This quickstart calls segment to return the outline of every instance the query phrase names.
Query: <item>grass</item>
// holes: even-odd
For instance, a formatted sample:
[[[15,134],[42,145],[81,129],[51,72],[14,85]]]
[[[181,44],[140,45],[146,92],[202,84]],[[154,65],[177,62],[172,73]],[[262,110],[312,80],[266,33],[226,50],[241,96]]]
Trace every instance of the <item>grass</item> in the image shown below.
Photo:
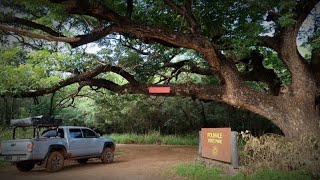
[[[194,135],[195,136],[189,135],[184,136],[180,135],[161,135],[160,133],[156,132],[151,132],[153,133],[143,134],[127,134],[129,133],[121,134],[112,134],[107,136],[110,137],[117,143],[120,144],[154,144],[173,145],[198,145],[198,136]]]
[[[6,167],[12,163],[10,163],[5,161],[1,161],[0,159],[0,168],[2,168]]]
[[[221,179],[223,175],[223,170],[222,170],[219,168],[208,168],[204,165],[199,163],[192,163],[190,164],[183,164],[179,165],[176,167],[176,171],[179,176],[186,177],[187,179],[194,180],[200,180],[217,179]]]
[[[265,170],[260,170],[257,172],[253,174],[247,175],[242,174],[244,173],[238,173],[237,175],[233,176],[229,176],[225,174],[224,173],[222,169],[217,167],[209,168],[204,165],[200,163],[191,163],[189,164],[181,164],[176,166],[176,173],[180,176],[184,177],[189,180],[203,180],[212,179],[235,180],[288,180],[286,179],[295,180],[310,180],[313,178],[310,176],[305,174],[301,171],[285,171]]]

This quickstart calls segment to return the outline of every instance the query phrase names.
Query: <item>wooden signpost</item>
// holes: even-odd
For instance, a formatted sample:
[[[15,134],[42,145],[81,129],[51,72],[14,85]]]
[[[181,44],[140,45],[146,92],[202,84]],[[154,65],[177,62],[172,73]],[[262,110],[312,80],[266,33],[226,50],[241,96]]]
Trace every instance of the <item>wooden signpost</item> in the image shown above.
[[[210,159],[217,160],[222,162],[231,163],[234,168],[238,168],[239,164],[239,158],[237,150],[237,132],[231,132],[231,128],[203,128],[202,127],[200,135],[199,133],[200,139],[199,153],[200,157],[202,157]]]

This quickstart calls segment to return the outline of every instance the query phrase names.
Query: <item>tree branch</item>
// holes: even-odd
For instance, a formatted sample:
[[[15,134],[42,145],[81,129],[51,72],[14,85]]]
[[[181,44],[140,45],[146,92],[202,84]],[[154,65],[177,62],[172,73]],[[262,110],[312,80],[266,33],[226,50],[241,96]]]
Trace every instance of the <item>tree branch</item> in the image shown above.
[[[278,36],[272,36],[274,37],[266,36],[261,36],[260,38],[259,36],[259,41],[257,45],[267,47],[272,49],[276,51],[276,52],[280,51],[280,45]]]
[[[126,15],[130,20],[133,12],[133,0],[127,0],[127,6]]]
[[[0,19],[0,23],[2,23],[11,24],[11,23],[23,25],[36,29],[40,30],[47,33],[52,36],[61,37],[65,37],[65,36],[59,33],[48,27],[34,22],[29,20],[16,17],[12,17],[10,18]]]
[[[83,81],[88,81],[86,80],[91,79],[102,73],[107,72],[113,72],[118,74],[122,76],[127,79],[130,83],[130,84],[134,85],[138,84],[138,83],[131,74],[130,74],[119,67],[108,65],[104,65],[98,67],[93,70],[89,71],[87,71],[78,75],[76,75],[61,81],[52,87],[34,90],[30,90],[28,91],[13,95],[11,96],[18,97],[34,97],[52,93],[57,91],[62,88],[75,83],[79,83]],[[6,95],[2,95],[0,96],[4,96]]]
[[[181,71],[185,72],[189,72],[198,74],[203,75],[213,75],[217,73],[216,71],[215,71],[211,68],[202,68],[196,65],[190,61],[186,60],[185,61],[181,61],[176,63],[166,62],[164,63],[163,67],[171,67],[175,69],[178,69],[186,65],[189,66],[189,69],[186,68],[182,68]]]
[[[189,84],[173,84],[169,85],[170,87],[170,93],[166,94],[154,94],[152,95],[169,96],[182,96],[193,97],[199,99],[209,99],[214,100],[220,102],[224,93],[224,88],[221,86],[203,85],[197,84],[193,84],[187,83]],[[143,94],[150,95],[148,88],[150,86],[164,86],[162,85],[153,85],[141,84],[137,85],[131,84],[119,85],[104,79],[91,79],[84,82],[84,84],[91,86],[96,86],[102,88],[103,88],[122,94]],[[209,94],[205,92],[213,92]]]
[[[259,81],[268,84],[270,91],[273,95],[277,96],[279,93],[281,82],[279,78],[274,71],[274,70],[265,68],[262,63],[264,59],[264,56],[258,52],[254,51],[253,50],[250,57],[246,59],[240,60],[240,61],[245,63],[248,67],[252,67],[252,70],[248,72],[248,71],[241,74],[242,78],[246,81]]]
[[[33,33],[29,31],[14,27],[2,25],[0,25],[0,30],[6,31],[13,32],[17,34],[33,38],[41,39],[51,41],[57,41],[62,42],[73,43],[78,41],[80,40],[79,36],[78,38],[76,37],[72,38],[66,37],[60,37],[56,36],[48,35]]]

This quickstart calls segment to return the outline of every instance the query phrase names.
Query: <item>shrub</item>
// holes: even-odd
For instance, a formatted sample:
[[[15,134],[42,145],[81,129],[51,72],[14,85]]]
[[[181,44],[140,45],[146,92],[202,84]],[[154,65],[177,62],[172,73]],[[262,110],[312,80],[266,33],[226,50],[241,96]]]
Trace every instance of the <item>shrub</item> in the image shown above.
[[[256,172],[260,169],[268,169],[284,171],[288,171],[299,170],[311,175],[315,178],[320,178],[320,158],[319,160],[320,152],[320,142],[318,139],[310,137],[306,137],[298,139],[288,139],[282,136],[270,134],[264,135],[259,138],[258,137],[254,137],[248,134],[242,134],[241,140],[245,142],[241,153],[241,163],[243,167],[242,171],[246,173],[252,173]]]

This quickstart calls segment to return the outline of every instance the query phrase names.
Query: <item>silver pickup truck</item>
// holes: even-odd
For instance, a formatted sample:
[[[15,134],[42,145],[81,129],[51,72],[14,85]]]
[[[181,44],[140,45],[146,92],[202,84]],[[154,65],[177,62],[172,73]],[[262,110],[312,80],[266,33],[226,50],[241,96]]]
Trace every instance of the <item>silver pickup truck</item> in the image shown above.
[[[80,163],[87,163],[89,158],[100,158],[103,163],[111,163],[114,158],[115,144],[112,139],[102,137],[97,133],[90,129],[85,127],[71,126],[60,126],[55,119],[42,116],[21,119],[11,120],[11,124],[13,127],[13,140],[1,141],[0,154],[0,160],[8,161],[14,163],[19,171],[29,171],[33,169],[35,165],[44,166],[48,172],[57,172],[63,168],[65,159],[72,159],[76,160]],[[29,139],[15,139],[16,128],[23,127],[27,127],[32,125],[33,129],[33,138]],[[40,129],[44,127],[46,128],[40,135]]]

